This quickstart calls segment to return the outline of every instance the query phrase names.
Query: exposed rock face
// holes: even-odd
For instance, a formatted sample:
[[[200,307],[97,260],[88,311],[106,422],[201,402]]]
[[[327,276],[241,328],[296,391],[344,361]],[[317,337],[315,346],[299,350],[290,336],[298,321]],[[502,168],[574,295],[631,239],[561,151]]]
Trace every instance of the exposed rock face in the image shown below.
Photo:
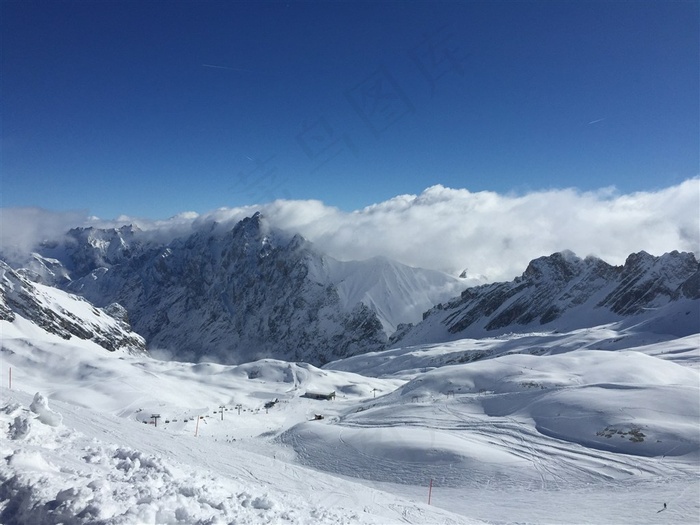
[[[61,291],[55,288],[32,282],[0,260],[0,319],[11,322],[20,316],[47,332],[68,340],[75,338],[92,341],[109,351],[122,350],[134,354],[146,354],[144,339],[132,331],[127,318],[116,318],[109,314],[121,309],[117,304],[108,309],[97,308],[84,299]]]
[[[209,359],[231,363],[271,356],[320,364],[332,359],[381,348],[387,340],[377,315],[364,304],[342,305],[336,285],[322,278],[329,273],[321,270],[329,262],[301,237],[270,229],[263,217],[257,213],[226,232],[216,224],[165,245],[141,243],[134,244],[131,230],[94,231],[76,230],[71,233],[76,240],[69,257],[74,270],[69,289],[100,305],[116,302],[125,307],[136,330],[144,336],[151,348],[167,349],[176,359],[192,360]]]
[[[612,311],[624,315],[639,313],[642,309],[659,305],[667,301],[685,297],[696,300],[700,295],[700,272],[698,263],[693,254],[673,252],[660,257],[654,257],[645,252],[629,255],[618,275],[619,285],[607,296],[597,306],[608,306]]]
[[[543,329],[556,329],[561,323],[566,329],[581,328],[640,314],[648,310],[661,308],[673,301],[700,299],[700,265],[693,254],[674,252],[656,258],[645,252],[630,255],[623,266],[612,266],[595,257],[579,258],[570,252],[562,252],[533,260],[521,276],[510,282],[497,283],[466,289],[459,298],[437,306],[425,313],[422,322],[392,339],[393,346],[443,340],[458,337],[483,337],[499,333]]]
[[[40,254],[34,254],[24,272],[38,282],[55,285],[85,297],[101,307],[114,303],[124,306],[135,329],[146,338],[149,348],[167,351],[174,359],[191,360],[209,359],[227,363],[237,363],[264,357],[305,361],[316,364],[358,353],[381,349],[399,323],[419,320],[422,311],[454,295],[464,282],[437,271],[412,268],[382,257],[361,261],[341,262],[323,254],[299,235],[271,228],[265,218],[258,213],[230,227],[215,223],[196,224],[182,237],[165,241],[131,226],[117,229],[76,228],[69,232],[65,241],[43,246]]]

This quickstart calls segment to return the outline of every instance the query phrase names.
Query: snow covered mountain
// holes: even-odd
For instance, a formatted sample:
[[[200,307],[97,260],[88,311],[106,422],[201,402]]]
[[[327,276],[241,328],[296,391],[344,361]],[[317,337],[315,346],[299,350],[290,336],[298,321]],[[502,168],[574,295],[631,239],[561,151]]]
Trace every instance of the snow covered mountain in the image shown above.
[[[323,265],[315,269],[314,279],[324,282],[328,281],[335,284],[342,304],[347,306],[361,303],[367,305],[378,317],[387,335],[392,335],[400,324],[420,320],[425,309],[424,305],[431,307],[438,302],[439,297],[448,298],[460,291],[470,282],[466,279],[456,279],[438,271],[410,267],[385,257],[378,256],[368,260],[358,261],[338,261],[328,256],[323,256]]]
[[[688,324],[700,315],[700,275],[694,254],[673,252],[656,258],[644,252],[630,255],[624,266],[614,267],[595,257],[580,258],[567,251],[533,260],[523,275],[513,281],[465,288],[470,282],[430,270],[412,268],[382,257],[361,261],[338,261],[324,254],[299,235],[270,227],[263,215],[256,214],[232,226],[212,222],[195,225],[189,233],[166,241],[154,234],[128,225],[117,229],[78,228],[70,231],[64,242],[46,245],[24,265],[23,273],[35,281],[53,285],[82,296],[99,307],[119,303],[126,308],[135,331],[144,336],[150,348],[178,360],[238,363],[271,357],[320,365],[333,360],[386,348],[537,330],[570,330],[620,321],[655,323],[654,331],[684,336],[697,328]]]
[[[462,289],[464,281],[439,272],[412,268],[384,258],[376,258],[365,261],[341,262],[321,253],[301,236],[271,228],[262,215],[257,214],[229,228],[216,223],[205,224],[189,235],[164,243],[133,227],[105,230],[86,228],[71,230],[65,243],[47,246],[31,259],[28,270],[37,278],[56,284],[99,305],[118,302],[126,308],[136,331],[145,337],[150,348],[163,349],[176,359],[197,361],[203,358],[228,363],[244,362],[264,357],[273,357],[319,364],[345,356],[381,349],[399,324],[419,320],[422,312],[436,303],[452,297]]]
[[[595,257],[580,258],[567,251],[533,260],[522,275],[511,282],[495,283],[466,289],[459,297],[436,306],[425,313],[423,321],[414,326],[405,327],[393,337],[392,343],[394,347],[470,338],[488,337],[511,332],[524,332],[548,330],[570,330],[601,325],[626,319],[630,322],[644,322],[657,324],[654,331],[682,336],[697,332],[700,324],[700,264],[692,253],[671,252],[659,257],[643,252],[630,255],[623,266],[612,266]]]
[[[28,341],[36,339],[46,340],[50,336],[55,336],[68,341],[81,340],[89,342],[110,351],[120,350],[135,355],[146,355],[144,339],[131,330],[126,311],[118,303],[111,304],[104,308],[97,308],[81,297],[69,294],[52,287],[33,282],[0,260],[0,320],[11,323],[4,327],[4,338],[10,336]]]

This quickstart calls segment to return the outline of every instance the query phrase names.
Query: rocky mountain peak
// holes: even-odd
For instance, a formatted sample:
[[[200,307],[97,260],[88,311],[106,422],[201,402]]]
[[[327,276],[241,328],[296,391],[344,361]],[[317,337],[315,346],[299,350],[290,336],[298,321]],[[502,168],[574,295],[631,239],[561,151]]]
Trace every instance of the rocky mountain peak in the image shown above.
[[[270,229],[270,225],[260,212],[256,212],[253,216],[247,217],[236,223],[232,230],[232,235],[235,237],[241,237],[245,239],[256,240],[263,238]]]
[[[623,267],[618,268],[619,278],[619,285],[606,297],[598,305],[610,307],[613,312],[624,315],[636,314],[649,307],[655,307],[668,301],[677,299],[682,296],[691,297],[696,295],[694,284],[697,280],[697,275],[700,270],[700,266],[694,254],[690,253],[681,253],[674,251],[655,258],[644,251],[629,255]]]
[[[132,256],[141,246],[141,242],[138,237],[141,231],[137,226],[127,225],[119,228],[100,229],[93,227],[85,227],[73,228],[67,232],[65,243],[52,249],[46,250],[47,254],[61,260],[75,277],[81,277],[100,267],[110,267]]]
[[[310,268],[323,265],[323,256],[303,237],[272,228],[262,214],[257,213],[228,228],[216,223],[201,226],[191,234],[164,245],[146,245],[128,238],[127,246],[137,246],[137,250],[116,250],[116,256],[112,258],[108,243],[89,261],[94,270],[71,282],[68,288],[102,305],[117,302],[125,306],[136,329],[156,348],[167,348],[176,358],[188,360],[211,359],[228,362],[239,362],[260,357],[276,356],[319,363],[331,358],[380,348],[387,339],[375,312],[362,305],[344,305],[333,282],[308,278]],[[87,248],[77,247],[75,251],[95,255],[95,244],[86,241]],[[119,237],[107,231],[102,238],[118,244]]]
[[[538,258],[531,261],[523,274],[523,278],[537,281],[542,280],[567,280],[581,273],[584,268],[583,261],[572,252],[568,251],[557,252],[550,255]]]
[[[658,257],[642,252],[630,255],[623,266],[612,266],[591,255],[582,260],[570,252],[560,252],[531,261],[523,275],[510,282],[495,283],[466,289],[459,298],[437,306],[425,313],[423,322],[391,340],[395,346],[438,341],[458,337],[482,337],[510,331],[536,330],[561,325],[568,329],[585,327],[592,317],[598,322],[611,322],[663,308],[671,302],[682,300],[694,300],[700,298],[700,265],[694,254],[674,251]]]

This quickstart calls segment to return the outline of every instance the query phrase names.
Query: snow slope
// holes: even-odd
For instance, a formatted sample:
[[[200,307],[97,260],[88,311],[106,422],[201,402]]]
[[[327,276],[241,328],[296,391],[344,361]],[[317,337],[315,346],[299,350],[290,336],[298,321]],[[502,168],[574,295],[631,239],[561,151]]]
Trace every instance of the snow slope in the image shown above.
[[[468,523],[472,522],[444,511],[329,476],[311,472],[284,458],[286,451],[269,447],[267,434],[313,416],[319,402],[301,396],[308,391],[336,391],[340,401],[367,398],[373,390],[390,391],[402,382],[364,378],[347,372],[325,372],[310,365],[265,361],[232,367],[159,361],[122,352],[110,353],[89,341],[68,342],[21,319],[14,322],[2,321],[2,380],[0,418],[3,423],[0,444],[5,461],[0,464],[0,522],[5,524],[150,523],[400,523],[409,515],[412,523]],[[264,410],[264,404],[277,399],[271,410]],[[12,371],[12,390],[7,389],[10,367]],[[155,413],[161,415],[157,425],[151,425]]]
[[[336,285],[341,301],[347,308],[362,302],[376,313],[387,335],[393,334],[401,323],[415,323],[421,320],[423,313],[434,305],[454,296],[475,281],[466,279],[455,279],[439,271],[413,268],[384,257],[377,257],[361,261],[337,261],[325,255],[323,268],[315,272],[319,279]]]
[[[131,330],[126,312],[119,304],[112,304],[102,308],[97,308],[81,297],[66,293],[53,287],[32,282],[0,260],[0,319],[9,323],[4,328],[14,334],[16,326],[12,324],[15,320],[28,330],[31,338],[45,339],[48,334],[53,334],[64,340],[74,341],[78,340],[91,342],[95,345],[111,351],[122,351],[135,354],[146,354],[145,342],[142,337]]]
[[[105,350],[89,340],[63,339],[21,318],[1,321],[0,431],[0,522],[8,525],[29,523],[102,524],[165,523],[570,523],[697,523],[700,518],[700,340],[697,333],[683,338],[612,325],[564,333],[532,333],[389,350],[333,363],[324,368],[269,359],[235,366],[171,362]],[[319,401],[305,396],[306,392],[336,393],[335,401]],[[12,390],[7,389],[11,366]]]
[[[0,468],[3,502],[0,508],[0,520],[7,525],[32,523],[53,524],[99,523],[104,524],[165,523],[199,524],[226,523],[303,523],[308,524],[401,523],[409,514],[413,523],[471,523],[454,515],[350,482],[318,473],[220,441],[189,435],[185,436],[57,402],[51,405],[64,417],[60,428],[42,424],[27,407],[32,396],[3,389],[0,416],[5,428],[28,427],[22,435],[5,436],[0,442],[5,460]]]

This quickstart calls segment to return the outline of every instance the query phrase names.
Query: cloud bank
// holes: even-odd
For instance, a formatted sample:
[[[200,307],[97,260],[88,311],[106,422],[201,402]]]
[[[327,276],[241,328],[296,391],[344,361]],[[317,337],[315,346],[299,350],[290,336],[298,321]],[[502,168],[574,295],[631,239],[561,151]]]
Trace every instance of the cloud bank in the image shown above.
[[[379,255],[390,257],[409,265],[440,270],[455,275],[465,270],[472,276],[483,275],[489,281],[508,280],[522,273],[531,259],[568,248],[580,256],[594,255],[612,264],[622,264],[629,253],[644,250],[655,255],[675,250],[693,252],[700,256],[700,178],[696,177],[675,185],[655,191],[621,194],[610,188],[585,193],[574,189],[555,189],[518,195],[451,189],[436,184],[418,195],[404,195],[352,212],[345,212],[315,200],[280,200],[261,205],[218,209],[202,215],[187,212],[163,221],[153,221],[127,217],[106,221],[76,213],[59,213],[27,208],[2,210],[0,244],[3,254],[29,248],[45,238],[52,238],[74,226],[112,227],[131,223],[164,240],[186,234],[204,223],[215,221],[227,226],[258,211],[262,212],[273,226],[298,232],[331,256],[342,260],[363,259]]]

